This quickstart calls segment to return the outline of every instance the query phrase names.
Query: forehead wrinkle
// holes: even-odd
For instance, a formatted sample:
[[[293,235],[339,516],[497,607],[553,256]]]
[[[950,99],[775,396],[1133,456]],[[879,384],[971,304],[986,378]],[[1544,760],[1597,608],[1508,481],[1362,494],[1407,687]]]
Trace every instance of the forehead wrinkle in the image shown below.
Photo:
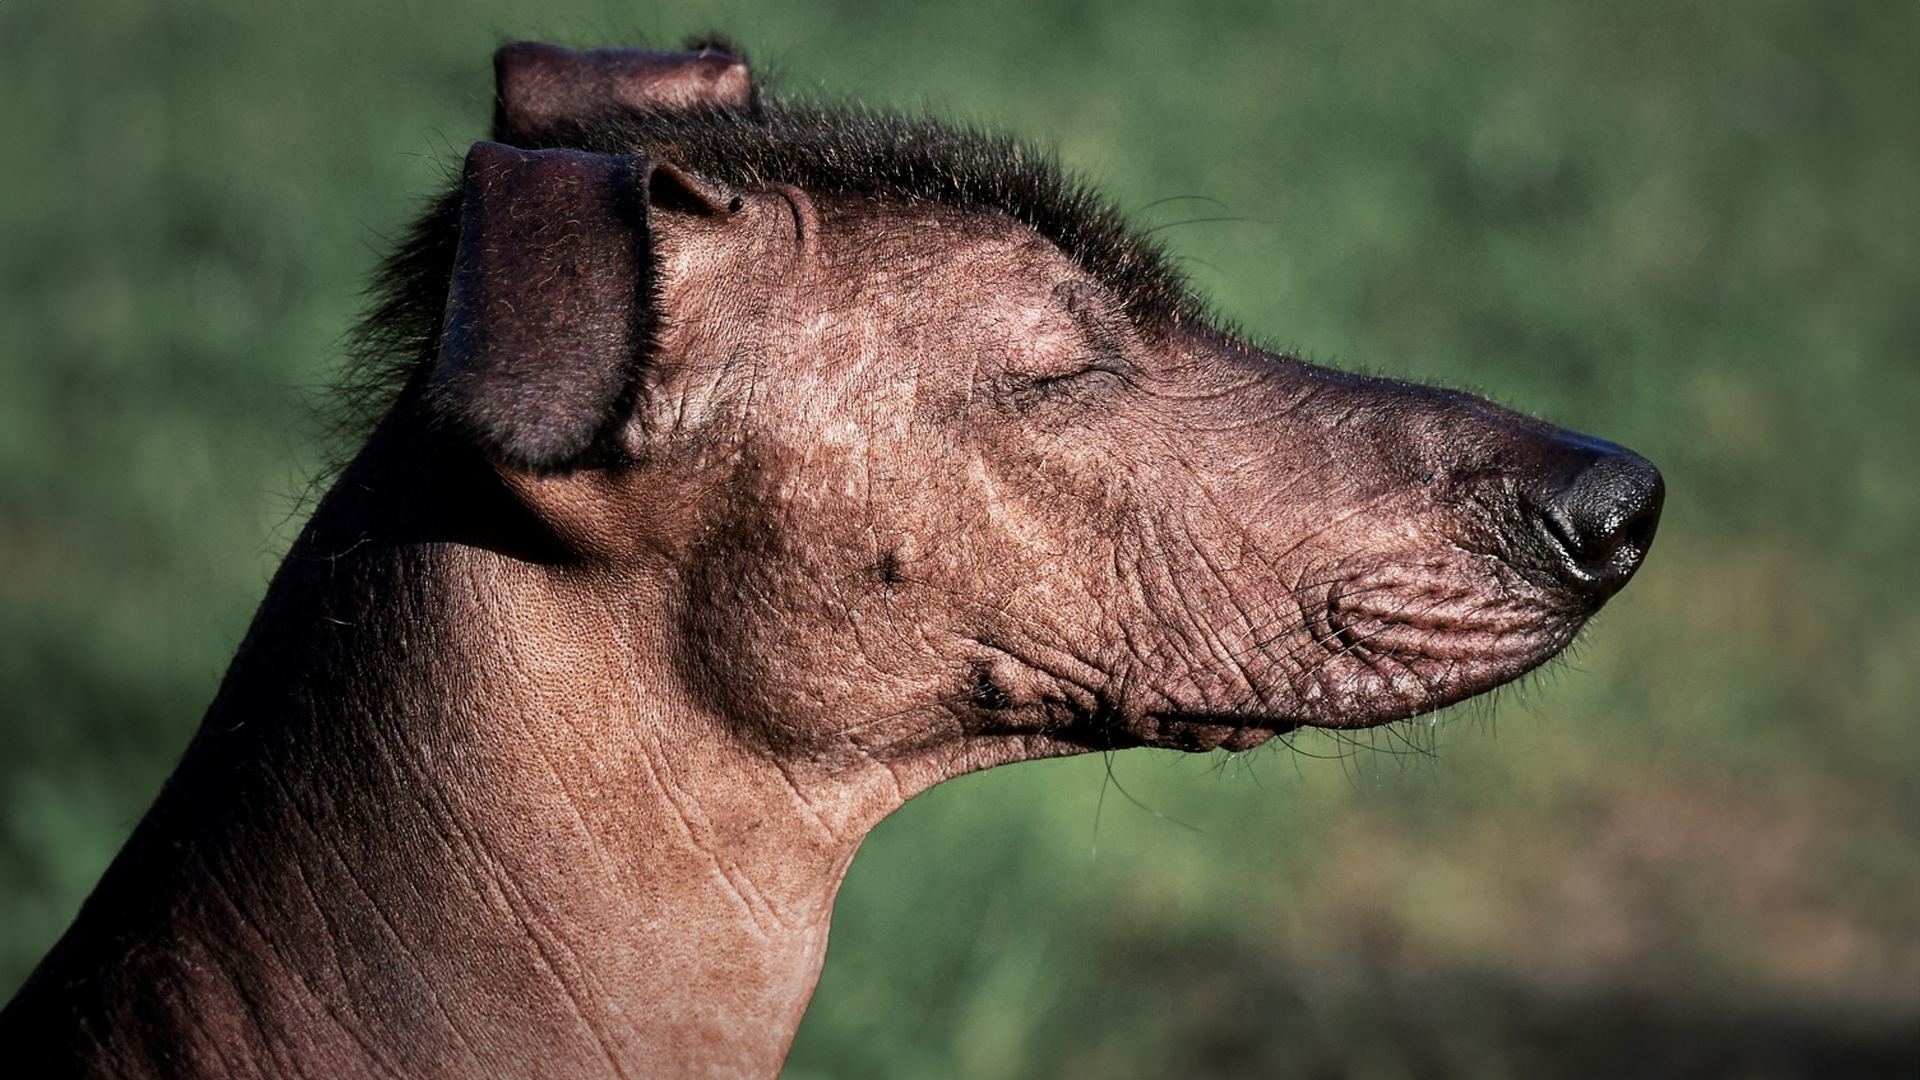
[[[754,110],[707,107],[667,111],[625,111],[556,126],[544,133],[540,143],[668,161],[720,183],[753,188],[792,183],[815,197],[841,197],[913,208],[946,208],[964,212],[997,211],[1049,241],[1117,297],[1130,316],[1143,327],[1203,321],[1204,310],[1164,250],[1135,231],[1109,203],[1090,188],[1063,175],[1052,155],[1005,135],[857,108],[769,104]]]

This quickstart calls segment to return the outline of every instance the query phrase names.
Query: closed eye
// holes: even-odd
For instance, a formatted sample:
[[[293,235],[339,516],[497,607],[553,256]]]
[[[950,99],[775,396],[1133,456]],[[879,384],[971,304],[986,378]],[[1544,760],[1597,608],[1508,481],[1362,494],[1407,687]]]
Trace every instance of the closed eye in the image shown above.
[[[1040,392],[1061,391],[1084,388],[1081,384],[1100,385],[1109,381],[1126,379],[1130,373],[1125,365],[1119,362],[1107,363],[1102,362],[1074,371],[1051,375],[1033,377],[1028,384],[1029,389]]]
[[[1089,360],[1085,367],[1048,375],[1016,375],[1009,380],[1010,395],[1018,408],[1024,409],[1051,402],[1077,402],[1092,403],[1101,397],[1130,385],[1133,373],[1130,366],[1120,359]]]

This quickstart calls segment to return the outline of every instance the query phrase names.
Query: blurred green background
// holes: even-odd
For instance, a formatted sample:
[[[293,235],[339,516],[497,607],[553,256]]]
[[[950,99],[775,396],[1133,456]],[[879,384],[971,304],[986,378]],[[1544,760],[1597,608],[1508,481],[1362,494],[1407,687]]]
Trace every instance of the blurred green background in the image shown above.
[[[726,30],[787,90],[941,112],[1051,142],[1180,253],[1200,287],[1256,335],[1325,362],[1448,382],[1633,446],[1667,471],[1670,505],[1649,565],[1564,664],[1435,722],[1206,758],[1139,752],[1009,768],[945,784],[886,822],[865,847],[841,897],[828,966],[788,1068],[790,1077],[1551,1076],[1913,1076],[1920,1035],[1920,201],[1920,6],[1909,0],[1721,3],[973,2],[236,4],[0,1],[0,997],[8,994],[65,924],[182,749],[301,514],[324,448],[316,415],[378,252],[486,126],[493,46],[523,36],[587,46]]]

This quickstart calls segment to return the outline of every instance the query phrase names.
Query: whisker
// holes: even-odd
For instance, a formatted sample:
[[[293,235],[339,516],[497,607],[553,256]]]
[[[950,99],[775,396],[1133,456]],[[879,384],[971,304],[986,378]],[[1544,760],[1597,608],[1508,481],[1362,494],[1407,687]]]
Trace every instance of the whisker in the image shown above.
[[[1155,208],[1164,205],[1177,202],[1195,201],[1209,203],[1223,210],[1227,208],[1227,204],[1216,198],[1209,196],[1197,194],[1183,194],[1163,197],[1147,203],[1142,207],[1142,214]]]
[[[1148,805],[1131,794],[1119,780],[1113,770],[1114,752],[1108,750],[1105,754],[1106,762],[1106,781],[1129,802],[1139,809],[1158,819],[1195,833],[1204,834],[1206,830],[1164,813]],[[1104,798],[1104,784],[1102,794]]]
[[[1215,216],[1183,219],[1144,228],[1143,232],[1149,235],[1168,229],[1189,225],[1226,222],[1271,225],[1272,221],[1239,215],[1221,215]]]

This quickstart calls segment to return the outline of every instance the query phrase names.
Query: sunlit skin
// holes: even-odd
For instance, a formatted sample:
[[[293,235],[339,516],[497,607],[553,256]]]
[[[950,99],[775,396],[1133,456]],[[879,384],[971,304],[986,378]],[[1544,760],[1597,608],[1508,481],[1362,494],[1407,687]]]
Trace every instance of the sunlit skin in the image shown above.
[[[770,1076],[777,1073],[820,971],[835,892],[864,835],[909,797],[951,776],[1007,762],[1129,746],[1245,749],[1300,725],[1359,728],[1425,712],[1513,679],[1558,652],[1640,563],[1660,511],[1660,476],[1632,453],[1454,393],[1330,372],[1253,348],[1204,324],[1094,219],[824,185],[718,177],[650,142],[615,151],[572,146],[548,128],[647,102],[724,108],[734,129],[798,123],[758,109],[730,58],[505,50],[500,137],[470,153],[463,188],[426,219],[395,267],[373,337],[411,347],[392,406],[290,552],[181,766],[67,934],[0,1018],[0,1054],[52,1074],[234,1076]]]

